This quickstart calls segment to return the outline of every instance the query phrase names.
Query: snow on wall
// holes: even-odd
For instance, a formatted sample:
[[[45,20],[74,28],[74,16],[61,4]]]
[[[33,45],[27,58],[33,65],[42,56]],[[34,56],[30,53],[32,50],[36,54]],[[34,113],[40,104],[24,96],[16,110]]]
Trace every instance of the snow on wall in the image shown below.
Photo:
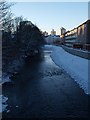
[[[53,46],[53,51],[51,55],[51,57],[56,64],[61,67],[66,71],[67,71],[67,73],[71,75],[72,79],[73,77],[75,81],[79,84],[80,88],[81,88],[83,89],[85,93],[90,95],[90,86],[89,88],[90,82],[88,78],[88,62],[90,62],[90,60],[85,59],[71,54],[67,52],[61,47]]]

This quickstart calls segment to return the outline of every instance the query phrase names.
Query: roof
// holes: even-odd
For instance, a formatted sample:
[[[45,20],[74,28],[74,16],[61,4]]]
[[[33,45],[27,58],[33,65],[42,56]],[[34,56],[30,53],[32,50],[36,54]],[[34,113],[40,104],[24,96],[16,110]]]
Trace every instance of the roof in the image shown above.
[[[72,29],[73,30],[67,31],[63,34],[67,34],[67,33],[79,28],[81,26],[85,24],[90,23],[90,19],[85,22],[81,24],[77,27]]]

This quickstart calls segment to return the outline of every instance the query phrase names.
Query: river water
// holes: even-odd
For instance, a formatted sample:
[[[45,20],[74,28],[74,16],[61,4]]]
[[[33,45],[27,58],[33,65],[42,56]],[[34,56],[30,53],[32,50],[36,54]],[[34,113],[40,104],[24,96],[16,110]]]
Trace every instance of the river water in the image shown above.
[[[8,97],[8,105],[7,110],[3,112],[3,118],[63,118],[67,117],[72,118],[78,118],[76,117],[82,118],[86,118],[88,115],[88,96],[84,94],[83,90],[79,88],[79,87],[73,79],[63,70],[56,65],[55,64],[52,60],[50,56],[50,55],[52,51],[50,49],[48,50],[44,50],[43,53],[43,58],[39,60],[31,62],[32,63],[25,64],[21,70],[12,80],[14,81],[14,85],[9,85],[3,86],[3,95],[7,97]]]

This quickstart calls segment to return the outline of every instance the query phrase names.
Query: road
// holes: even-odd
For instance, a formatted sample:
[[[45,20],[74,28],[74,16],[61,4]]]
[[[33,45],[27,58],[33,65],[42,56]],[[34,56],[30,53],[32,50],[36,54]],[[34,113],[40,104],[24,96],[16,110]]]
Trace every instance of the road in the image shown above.
[[[52,60],[50,56],[51,52],[50,50],[44,50],[44,55],[43,59],[35,62],[33,62],[30,64],[25,64],[23,68],[19,73],[13,80],[15,83],[15,85],[8,86],[8,85],[3,87],[3,95],[7,96],[8,98],[8,104],[7,111],[3,112],[3,118],[86,118],[88,115],[88,96],[84,94],[83,90],[79,88],[78,84],[63,70],[56,65],[55,64]]]

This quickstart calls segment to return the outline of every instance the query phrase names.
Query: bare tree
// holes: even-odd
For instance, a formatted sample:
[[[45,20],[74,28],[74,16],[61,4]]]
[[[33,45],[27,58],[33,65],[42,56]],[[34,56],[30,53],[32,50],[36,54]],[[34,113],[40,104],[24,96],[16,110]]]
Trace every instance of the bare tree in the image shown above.
[[[9,27],[10,27],[11,22],[12,18],[12,14],[10,10],[10,8],[12,5],[12,4],[7,2],[4,0],[0,0],[0,26],[4,27],[1,29],[7,30],[8,28]],[[1,26],[1,24],[2,24],[2,25]]]
[[[19,17],[15,17],[14,20],[14,26],[16,30],[18,29],[20,22],[24,21],[23,20],[23,17],[21,16]]]

